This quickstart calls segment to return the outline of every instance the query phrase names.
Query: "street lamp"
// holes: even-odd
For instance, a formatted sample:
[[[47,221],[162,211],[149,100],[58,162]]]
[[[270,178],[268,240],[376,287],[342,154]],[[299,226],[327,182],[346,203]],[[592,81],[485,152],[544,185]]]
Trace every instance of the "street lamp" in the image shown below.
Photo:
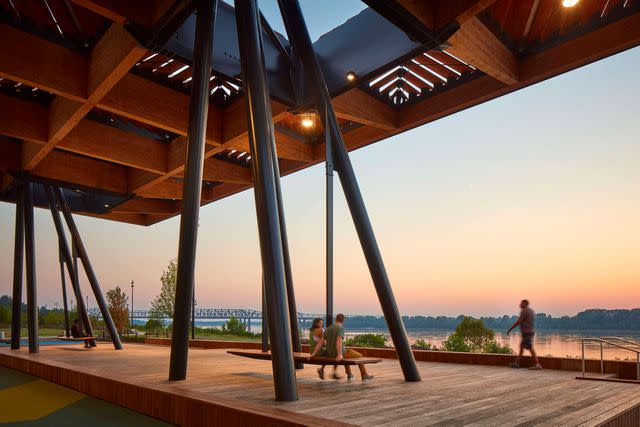
[[[130,329],[133,330],[134,322],[134,315],[133,311],[134,305],[134,282],[132,279],[131,284],[131,322]]]

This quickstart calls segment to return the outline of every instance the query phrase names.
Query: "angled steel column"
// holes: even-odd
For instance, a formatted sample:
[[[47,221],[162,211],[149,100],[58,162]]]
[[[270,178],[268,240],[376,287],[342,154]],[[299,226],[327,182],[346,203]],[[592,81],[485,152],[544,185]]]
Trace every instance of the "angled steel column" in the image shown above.
[[[120,338],[101,290],[95,273],[90,262],[89,258],[72,215],[61,188],[57,188],[55,191],[58,203],[61,208],[66,223],[78,252],[81,261],[90,284],[95,298],[101,312],[103,320],[111,336],[114,347],[118,350],[123,348]],[[77,306],[80,307],[80,302]]]
[[[89,333],[85,327],[85,323],[87,323],[89,330],[93,330],[90,321],[84,321],[84,313],[87,313],[87,308],[84,303],[84,299],[82,293],[80,285],[79,274],[78,251],[75,243],[72,238],[70,243],[72,254],[72,263],[73,273],[72,286],[76,300],[77,316],[80,325],[80,329],[84,331],[88,334],[93,335],[92,333]],[[81,301],[81,305],[77,303],[79,297]],[[87,314],[86,318],[89,319]]]
[[[189,120],[187,140],[187,150],[183,186],[183,208],[181,213],[178,256],[177,277],[169,375],[169,380],[186,380],[188,356],[189,334],[189,323],[193,300],[196,251],[203,168],[209,97],[209,83],[213,46],[214,29],[217,0],[198,0],[196,8],[197,13],[193,57],[192,85],[189,108]]]
[[[11,349],[20,349],[21,321],[22,297],[24,251],[24,184],[22,180],[16,177],[17,191],[15,227],[14,258],[13,284],[12,307],[12,326]]]
[[[309,73],[313,82],[316,97],[324,122],[328,124],[329,137],[327,140],[331,142],[333,158],[354,223],[392,339],[406,381],[420,381],[420,377],[396,302],[361,192],[358,185],[332,104],[330,96],[304,20],[303,15],[297,0],[278,0],[288,34],[293,48],[302,60],[305,72]]]
[[[300,329],[298,324],[297,309],[295,297],[295,291],[294,287],[287,233],[280,181],[280,177],[278,160],[276,150],[272,151],[274,170],[274,177],[276,192],[279,217],[283,252],[283,258],[286,282],[289,316],[291,327],[291,336],[294,352],[302,352],[300,333]],[[296,369],[304,369],[304,364],[300,363],[296,363]],[[271,128],[273,134],[273,122],[270,121]]]
[[[327,122],[325,122],[325,145],[326,159],[325,163],[326,181],[326,274],[326,318],[325,322],[327,327],[333,324],[334,307],[333,306],[333,239],[333,180],[333,154],[332,154],[330,134],[327,130],[329,127]],[[328,118],[328,113],[324,115]]]
[[[59,258],[61,278],[62,292],[63,302],[64,318],[65,336],[70,338],[70,329],[69,322],[68,309],[66,289],[66,282],[64,270],[65,259],[63,253],[62,244],[59,240]]]
[[[66,265],[68,274],[72,285],[72,289],[77,302],[77,314],[81,330],[84,330],[86,334],[93,336],[93,332],[89,317],[84,303],[84,299],[78,282],[77,265],[74,267],[72,263],[72,254],[67,241],[55,194],[53,188],[47,184],[46,189],[47,197],[54,224],[58,237],[61,259]],[[66,297],[65,299],[65,307],[66,305]]]
[[[267,82],[257,0],[236,0],[235,5],[244,89],[246,94],[246,106],[250,149],[252,158],[252,167],[261,254],[266,296],[267,314],[276,400],[283,401],[297,400],[296,380],[291,338],[291,334],[281,231],[278,206],[274,161],[275,141],[272,122],[271,107]]]
[[[269,333],[267,317],[267,309],[265,291],[265,286],[264,277],[263,275],[262,286],[262,320],[261,318],[262,324],[262,351],[266,353],[269,349]]]
[[[35,246],[34,226],[33,185],[30,181],[24,184],[24,215],[26,267],[27,308],[28,320],[28,339],[29,353],[39,353],[38,330],[38,317],[36,273]]]

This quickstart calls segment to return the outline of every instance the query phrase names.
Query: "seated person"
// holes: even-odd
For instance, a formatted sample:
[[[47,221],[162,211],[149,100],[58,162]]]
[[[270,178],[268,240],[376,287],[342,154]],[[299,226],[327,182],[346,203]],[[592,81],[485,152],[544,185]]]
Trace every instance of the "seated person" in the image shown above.
[[[363,357],[361,354],[351,349],[345,351],[344,338],[345,340],[345,331],[343,325],[345,318],[344,314],[340,314],[336,315],[335,324],[327,328],[324,333],[323,337],[315,346],[315,350],[312,352],[311,357],[317,356],[321,350],[322,346],[326,346],[325,357],[335,357],[339,363],[344,358],[350,359]],[[361,364],[358,366],[361,376],[363,382],[373,379],[375,376],[367,374],[366,367]],[[347,379],[350,381],[354,376],[349,365],[345,365],[345,369],[347,373]],[[334,371],[334,379],[338,378]]]
[[[86,336],[88,335],[84,334],[80,326],[79,320],[77,319],[76,318],[71,328],[71,336],[74,338],[81,338]],[[90,344],[88,340],[84,340],[85,346],[85,348],[90,348]]]

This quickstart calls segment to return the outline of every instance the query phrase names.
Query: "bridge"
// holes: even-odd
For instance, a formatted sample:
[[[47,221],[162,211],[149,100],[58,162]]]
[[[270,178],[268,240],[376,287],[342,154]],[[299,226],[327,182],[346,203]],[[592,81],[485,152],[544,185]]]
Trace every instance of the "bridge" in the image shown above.
[[[211,320],[227,320],[233,317],[243,321],[258,320],[262,320],[262,312],[258,310],[248,309],[226,308],[197,308],[195,311],[195,318],[200,320],[204,319]],[[133,310],[133,319],[149,319],[154,318],[171,319],[171,316],[153,314],[152,310]],[[298,312],[298,319],[301,324],[305,324],[317,317],[324,319],[325,314],[299,313]],[[102,315],[98,307],[88,309],[88,315],[101,319]]]

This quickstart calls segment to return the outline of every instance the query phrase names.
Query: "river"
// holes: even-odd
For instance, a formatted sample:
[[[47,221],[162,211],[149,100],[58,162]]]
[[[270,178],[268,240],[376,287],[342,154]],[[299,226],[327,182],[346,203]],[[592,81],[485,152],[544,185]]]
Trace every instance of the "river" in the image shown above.
[[[631,340],[640,343],[640,330],[630,331],[601,330],[585,331],[561,331],[541,330],[534,337],[534,348],[540,356],[570,357],[574,358],[581,357],[582,339],[586,338],[614,336]],[[430,329],[428,330],[408,330],[407,333],[412,344],[419,339],[429,342],[439,347],[453,331],[445,330]],[[636,354],[630,351],[609,346],[603,346],[605,359],[636,360]],[[495,332],[496,340],[503,345],[509,345],[514,351],[518,351],[521,336],[517,330],[508,335],[502,332]],[[585,345],[585,352],[588,358],[600,359],[600,344],[588,341]],[[364,333],[383,333],[388,336],[388,332],[375,329],[350,329],[347,323],[347,338]],[[220,327],[222,322],[197,321],[196,325],[200,327]],[[261,332],[260,321],[252,323],[251,332]],[[307,330],[302,337],[307,338]],[[640,346],[635,348],[640,351]]]

